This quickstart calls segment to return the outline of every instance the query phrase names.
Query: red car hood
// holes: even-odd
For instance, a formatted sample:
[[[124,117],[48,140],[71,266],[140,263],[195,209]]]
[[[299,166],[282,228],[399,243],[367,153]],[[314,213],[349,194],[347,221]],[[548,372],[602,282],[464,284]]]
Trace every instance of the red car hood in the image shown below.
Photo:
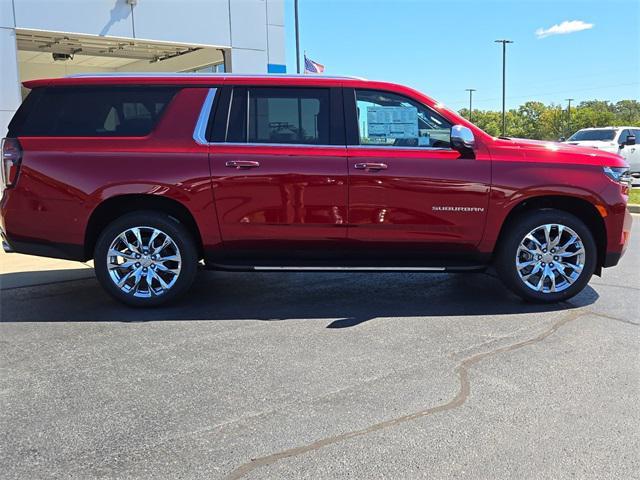
[[[591,148],[572,145],[556,142],[511,138],[507,139],[501,138],[497,138],[494,145],[498,150],[509,149],[518,150],[523,157],[525,161],[591,165],[597,165],[615,167],[619,167],[628,166],[624,158],[617,154]]]

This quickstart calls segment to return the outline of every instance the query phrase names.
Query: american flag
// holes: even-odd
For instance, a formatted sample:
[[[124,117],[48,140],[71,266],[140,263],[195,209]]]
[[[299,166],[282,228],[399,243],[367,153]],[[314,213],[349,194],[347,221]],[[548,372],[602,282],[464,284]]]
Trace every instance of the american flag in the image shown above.
[[[318,64],[320,63],[315,62],[310,59],[305,55],[304,58],[304,74],[319,74],[324,72],[324,65]]]

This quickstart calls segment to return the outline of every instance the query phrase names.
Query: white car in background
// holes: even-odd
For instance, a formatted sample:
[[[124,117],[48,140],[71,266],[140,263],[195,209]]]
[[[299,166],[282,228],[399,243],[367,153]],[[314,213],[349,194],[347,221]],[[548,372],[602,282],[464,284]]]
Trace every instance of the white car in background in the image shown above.
[[[568,144],[594,148],[621,155],[630,165],[631,174],[636,177],[640,177],[640,145],[636,145],[636,141],[640,141],[640,127],[625,126],[617,127],[586,128],[578,131],[566,140]]]

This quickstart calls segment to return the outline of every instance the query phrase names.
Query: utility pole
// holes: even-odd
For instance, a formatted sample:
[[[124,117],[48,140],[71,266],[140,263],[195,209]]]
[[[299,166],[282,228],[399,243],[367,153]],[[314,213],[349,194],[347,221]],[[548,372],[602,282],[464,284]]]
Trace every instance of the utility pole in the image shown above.
[[[510,43],[514,43],[513,41],[504,39],[499,40],[495,40],[495,43],[502,43],[502,52],[503,56],[502,69],[502,136],[506,136],[506,118],[505,114],[506,94],[506,45]]]
[[[469,88],[464,90],[469,92],[469,110],[468,119],[471,123],[472,119],[472,96],[474,91],[476,91],[476,89]]]
[[[571,98],[569,98],[564,100],[568,101],[568,124],[567,129],[568,131],[566,137],[568,138],[571,134],[571,102],[575,99]]]
[[[296,63],[297,73],[299,74],[301,73],[300,66],[299,43],[299,25],[298,4],[298,0],[294,0],[294,6],[295,26],[295,30],[296,52]]]

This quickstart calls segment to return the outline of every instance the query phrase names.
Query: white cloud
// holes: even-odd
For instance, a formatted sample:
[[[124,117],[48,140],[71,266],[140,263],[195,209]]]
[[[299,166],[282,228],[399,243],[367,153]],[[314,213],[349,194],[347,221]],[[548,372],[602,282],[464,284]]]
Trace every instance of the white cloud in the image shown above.
[[[589,29],[593,28],[594,24],[589,23],[579,20],[574,20],[570,21],[564,21],[559,24],[556,24],[546,29],[541,28],[537,29],[535,33],[538,38],[544,38],[549,36],[556,35],[567,34]]]

